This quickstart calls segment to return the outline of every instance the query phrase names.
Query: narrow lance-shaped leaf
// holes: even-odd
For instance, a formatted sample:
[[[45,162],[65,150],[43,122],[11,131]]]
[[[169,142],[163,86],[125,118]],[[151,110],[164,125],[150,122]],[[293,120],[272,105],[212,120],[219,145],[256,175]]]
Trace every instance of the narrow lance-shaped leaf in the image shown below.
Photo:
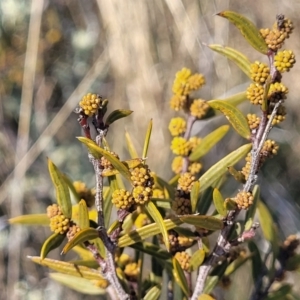
[[[278,242],[277,237],[276,226],[271,214],[268,209],[266,205],[263,202],[259,201],[257,207],[259,214],[259,220],[261,229],[266,240],[270,242],[272,245],[272,249],[275,254],[275,258],[278,251]]]
[[[249,241],[248,244],[249,250],[250,250],[252,255],[251,259],[252,267],[252,272],[253,282],[257,282],[257,281],[261,275],[264,271],[264,267],[265,267],[261,258],[261,256],[259,250],[257,246],[253,241]]]
[[[234,106],[237,106],[242,103],[246,100],[247,100],[247,94],[245,90],[244,92],[242,92],[235,94],[223,99],[213,99],[209,101],[216,100],[223,101],[230,104]],[[219,113],[220,115],[220,112]]]
[[[134,111],[129,110],[119,109],[118,110],[114,110],[114,111],[110,113],[105,122],[106,125],[110,125],[117,120],[125,117],[131,114]]]
[[[247,57],[245,55],[238,51],[234,49],[229,47],[225,47],[221,45],[216,44],[212,44],[207,46],[209,47],[209,48],[223,55],[231,60],[236,63],[239,68],[251,79],[250,72],[251,67],[251,63]]]
[[[151,288],[143,298],[143,300],[155,300],[159,299],[161,292],[161,288],[157,287],[159,286],[155,286]]]
[[[265,299],[268,300],[275,300],[290,299],[290,297],[288,298],[284,296],[287,296],[292,290],[292,286],[289,284],[282,284],[279,288],[268,295]],[[291,299],[293,299],[292,297]]]
[[[219,230],[223,228],[223,221],[217,218],[211,216],[199,215],[183,215],[178,218],[181,220],[181,221],[192,225],[210,230]]]
[[[156,207],[153,202],[149,201],[150,202],[146,203],[145,207],[150,215],[159,227],[160,230],[162,234],[165,245],[168,251],[169,251],[170,247],[168,232],[166,226],[162,217],[159,211]]]
[[[190,155],[189,158],[190,161],[196,161],[198,160],[210,151],[210,149],[218,143],[225,135],[228,131],[229,130],[229,126],[228,125],[224,125],[215,130],[202,139],[201,142],[194,150]]]
[[[81,229],[89,228],[90,221],[89,220],[89,214],[87,206],[85,200],[81,200],[79,203],[79,212],[78,225],[80,228]]]
[[[55,260],[46,258],[42,260],[39,256],[29,257],[31,256],[27,257],[32,260],[32,261],[36,263],[47,267],[58,272],[75,276],[77,277],[81,277],[92,280],[103,280],[103,278],[98,270],[89,268],[84,266],[78,266],[73,264],[75,263],[64,262],[59,260]]]
[[[98,237],[98,232],[96,229],[92,228],[85,228],[87,229],[83,229],[76,233],[72,239],[65,245],[62,251],[62,254],[64,254],[71,250],[71,249],[77,245],[82,243],[86,241],[94,239]]]
[[[204,249],[198,249],[198,250],[194,252],[191,258],[190,262],[191,270],[193,271],[198,269],[198,268],[203,262],[205,258],[205,253]]]
[[[50,222],[49,217],[46,215],[48,214],[32,214],[28,215],[23,215],[8,219],[8,222],[12,225],[17,225],[15,224],[22,225],[36,225],[49,226]]]
[[[160,233],[160,229],[158,225],[159,224],[152,223],[154,224],[147,225],[141,228],[131,231],[131,232],[120,237],[118,241],[118,246],[122,248],[128,246],[146,239],[152,236],[156,235]],[[178,219],[173,219],[163,220],[167,230],[173,229],[173,228],[182,224],[183,222]]]
[[[133,158],[138,158],[138,154],[134,146],[131,138],[128,132],[126,130],[125,134],[126,142],[129,153],[131,157],[131,158],[135,159]]]
[[[247,183],[246,182],[245,175],[239,171],[236,170],[233,166],[229,166],[228,168],[228,172],[233,176],[235,180],[243,184]]]
[[[165,260],[169,259],[172,257],[170,253],[158,246],[147,242],[142,242],[144,243],[136,243],[130,246],[134,249],[138,250],[155,257],[155,258]]]
[[[71,218],[72,212],[72,207],[69,190],[68,186],[64,179],[64,176],[53,163],[49,158],[48,161],[48,167],[50,175],[51,178],[56,190],[56,199],[58,204],[61,208],[63,215],[67,218]]]
[[[181,267],[180,264],[176,258],[174,258],[172,259],[173,265],[173,272],[174,278],[186,296],[189,297],[189,290],[187,280],[185,276],[184,272]]]
[[[59,233],[54,233],[45,241],[42,247],[40,255],[41,259],[44,259],[50,251],[59,247],[63,241],[65,237],[66,236]]]
[[[252,47],[263,54],[267,54],[268,50],[268,47],[264,39],[257,28],[250,20],[245,17],[244,16],[232,11],[223,11],[218,14],[218,15],[227,19],[237,27],[248,42]]]
[[[226,216],[227,212],[227,211],[224,205],[224,199],[222,195],[218,189],[216,187],[213,192],[213,201],[216,209],[218,213],[222,216]]]
[[[149,144],[152,130],[152,126],[153,124],[152,119],[151,119],[148,126],[145,138],[145,140],[144,144],[142,157],[143,159],[147,157]]]
[[[70,275],[59,273],[50,273],[49,276],[54,280],[78,292],[89,295],[102,295],[106,294],[106,292],[105,288],[102,288],[98,287],[95,283],[89,280],[84,278],[80,278]],[[105,287],[105,282],[103,279],[104,287]]]
[[[130,173],[128,169],[122,162],[109,152],[105,150],[100,147],[93,141],[87,138],[83,137],[78,137],[78,140],[87,146],[87,147],[91,153],[95,158],[101,158],[101,156],[103,156],[108,160],[110,161],[114,168],[118,170],[122,175],[130,181],[131,181],[130,177]]]
[[[225,273],[223,274],[226,276],[228,276],[234,272],[246,262],[251,256],[251,254],[243,257],[244,256],[240,256],[231,263],[229,265],[226,269]]]
[[[81,200],[76,190],[72,181],[66,174],[62,173],[64,180],[68,186],[76,201],[77,202],[79,202]]]
[[[228,103],[221,100],[211,100],[206,102],[214,109],[220,110],[225,116],[231,124],[238,134],[247,139],[251,138],[250,137],[250,131],[249,126],[246,119],[240,110],[239,110],[234,106]]]
[[[200,191],[200,182],[198,181],[196,181],[193,185],[191,192],[190,198],[191,196],[191,201],[192,213],[195,213]]]
[[[210,186],[217,180],[227,172],[227,170],[228,166],[232,166],[234,165],[249,152],[252,146],[251,144],[247,144],[242,146],[236,150],[232,152],[225,157],[219,161],[208,170],[201,176],[199,180],[200,182],[200,189],[201,193],[203,191]]]

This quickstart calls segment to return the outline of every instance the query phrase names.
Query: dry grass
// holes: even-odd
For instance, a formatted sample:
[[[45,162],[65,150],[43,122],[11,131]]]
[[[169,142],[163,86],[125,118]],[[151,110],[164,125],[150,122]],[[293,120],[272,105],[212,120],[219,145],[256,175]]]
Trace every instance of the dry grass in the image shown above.
[[[260,59],[260,55],[250,48],[235,28],[223,19],[213,15],[225,9],[232,9],[246,15],[260,26],[265,27],[272,26],[276,13],[283,13],[294,21],[297,30],[300,26],[298,16],[300,1],[289,0],[285,1],[212,0],[186,1],[177,0],[77,1],[60,0],[50,1],[33,0],[30,8],[29,1],[1,1],[2,34],[0,38],[0,70],[4,77],[0,85],[0,144],[1,148],[0,193],[1,215],[13,216],[25,213],[41,212],[48,205],[52,196],[52,189],[47,172],[45,157],[49,156],[74,179],[92,180],[92,174],[83,150],[74,137],[81,134],[72,111],[81,97],[89,91],[97,92],[110,99],[110,109],[123,108],[132,109],[134,114],[111,129],[108,139],[112,148],[125,157],[124,144],[124,128],[129,131],[140,153],[144,136],[150,117],[155,122],[149,154],[149,165],[159,174],[167,178],[171,176],[169,144],[170,138],[167,128],[168,120],[173,114],[169,109],[168,101],[171,94],[171,85],[175,72],[185,66],[206,75],[207,84],[199,96],[205,99],[212,99],[244,90],[247,80],[238,69],[224,58],[209,51],[202,43],[218,43],[235,47],[246,54],[251,60]],[[89,299],[66,289],[62,289],[45,278],[45,273],[26,261],[25,255],[36,255],[45,236],[44,229],[32,229],[14,227],[0,232],[0,281],[1,299]],[[287,160],[287,169],[291,178],[292,198],[298,189],[295,178],[299,175],[299,164],[296,153],[300,143],[298,120],[299,109],[298,102],[299,88],[298,77],[300,65],[296,65],[295,69],[285,77],[290,88],[289,111],[292,116],[275,135],[281,143],[288,145],[294,150]],[[300,35],[296,32],[287,44],[299,57]],[[46,297],[46,292],[51,289],[52,296]],[[205,125],[200,123],[198,131]]]

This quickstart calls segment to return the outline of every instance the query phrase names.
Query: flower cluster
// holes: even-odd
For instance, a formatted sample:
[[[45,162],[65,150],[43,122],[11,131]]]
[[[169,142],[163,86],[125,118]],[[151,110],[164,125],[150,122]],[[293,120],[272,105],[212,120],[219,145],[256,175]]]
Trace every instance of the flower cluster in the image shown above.
[[[132,193],[124,189],[118,189],[113,192],[112,197],[112,202],[118,209],[122,209],[129,210],[133,204],[143,205],[151,199],[153,195],[154,183],[154,179],[152,175],[150,170],[147,165],[142,165],[141,167],[137,167],[131,170],[131,179],[133,187]]]

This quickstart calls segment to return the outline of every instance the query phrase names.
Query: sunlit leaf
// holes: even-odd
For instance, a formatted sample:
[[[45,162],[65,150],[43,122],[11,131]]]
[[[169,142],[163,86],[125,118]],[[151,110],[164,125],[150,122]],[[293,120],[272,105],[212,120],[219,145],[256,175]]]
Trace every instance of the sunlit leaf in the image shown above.
[[[169,252],[170,246],[168,232],[166,226],[162,217],[159,211],[156,207],[153,202],[150,201],[146,203],[145,207],[150,215],[159,227],[161,233],[163,237],[164,242],[167,249]]]
[[[210,230],[219,230],[223,228],[223,224],[222,220],[218,219],[214,217],[203,215],[181,215],[179,218],[181,221],[195,226]]]
[[[59,247],[65,238],[65,235],[63,235],[59,233],[54,233],[45,241],[42,247],[40,255],[41,259],[44,259],[50,251]]]
[[[99,158],[103,156],[112,164],[115,169],[119,171],[122,175],[130,181],[131,181],[130,177],[130,173],[127,167],[117,158],[108,151],[105,150],[98,146],[95,142],[90,139],[83,137],[78,137],[78,140],[87,146],[88,149],[95,158]]]
[[[88,260],[93,259],[93,254],[87,249],[83,247],[78,245],[79,246],[75,246],[72,250],[77,253],[80,257],[80,258],[84,260]]]
[[[193,161],[197,161],[198,160],[210,151],[212,147],[216,145],[225,135],[228,131],[229,130],[229,126],[228,125],[224,125],[215,130],[202,139],[200,144],[196,147],[189,157],[189,160]]]
[[[161,177],[154,175],[155,184],[156,182],[162,189],[166,189],[169,195],[170,200],[171,199],[174,199],[175,193],[174,187],[170,184],[161,178]]]
[[[89,280],[84,278],[79,278],[74,276],[61,273],[50,273],[49,276],[54,280],[74,290],[83,294],[92,295],[102,295],[106,294],[106,290],[103,288],[98,287],[96,284]]]
[[[216,44],[212,44],[207,46],[214,51],[215,51],[228,58],[237,64],[238,67],[250,78],[251,78],[250,73],[251,66],[251,62],[249,60],[245,55],[238,51],[232,48]]]
[[[98,270],[93,269],[83,266],[78,266],[72,263],[68,262],[64,262],[59,260],[55,260],[46,258],[42,260],[41,258],[37,256],[32,256],[34,257],[29,256],[28,258],[32,260],[34,262],[44,266],[48,267],[53,270],[66,274],[72,275],[77,277],[81,277],[92,280],[103,280],[103,278]]]
[[[226,210],[235,210],[237,208],[237,204],[235,200],[231,198],[226,198],[224,202],[224,207],[225,205]]]
[[[79,212],[78,225],[80,228],[81,229],[89,228],[90,221],[89,220],[89,214],[87,206],[85,200],[81,200],[79,203]]]
[[[161,288],[157,287],[159,286],[155,286],[151,288],[146,294],[143,298],[143,300],[155,300],[159,299],[161,292]]]
[[[198,181],[196,181],[193,185],[191,192],[190,199],[191,197],[191,201],[192,213],[195,213],[196,209],[196,207],[198,200],[200,192],[200,182]]]
[[[227,19],[231,22],[237,27],[248,42],[252,47],[263,54],[267,54],[268,50],[268,47],[264,39],[260,33],[258,29],[250,20],[245,17],[244,16],[232,11],[223,11],[218,14],[218,15]]]
[[[251,226],[253,225],[253,221],[255,216],[257,205],[257,204],[259,201],[260,194],[260,190],[259,185],[255,185],[252,191],[253,197],[254,198],[253,203],[247,211],[246,213],[245,222],[245,230],[250,230]]]
[[[77,245],[89,240],[91,240],[97,238],[99,235],[98,231],[96,229],[92,228],[85,228],[87,229],[83,229],[76,233],[72,239],[65,245],[62,251],[62,254],[64,254],[71,250],[71,249]]]
[[[133,158],[138,158],[138,154],[134,146],[131,138],[128,132],[126,130],[125,135],[126,141],[128,150],[131,157],[131,158],[135,159]]]
[[[66,174],[62,173],[62,175],[64,179],[64,180],[68,186],[77,203],[81,200],[78,193],[77,192],[74,186],[73,182]]]
[[[47,214],[30,214],[28,215],[23,215],[8,219],[8,222],[12,225],[17,225],[15,224],[24,225],[36,225],[49,226],[50,222],[50,220]]]
[[[205,253],[204,249],[198,249],[198,250],[194,252],[191,258],[190,262],[191,270],[193,271],[198,269],[198,268],[203,262],[205,258]]]
[[[151,198],[151,201],[154,202],[157,207],[165,208],[167,209],[171,209],[171,201],[173,200],[169,199],[153,198]]]
[[[173,275],[175,280],[182,290],[187,297],[189,297],[189,290],[187,280],[178,260],[174,257],[172,260],[173,264]]]
[[[53,183],[56,190],[56,199],[58,204],[61,208],[63,215],[67,218],[71,218],[72,212],[72,207],[69,190],[68,186],[64,179],[64,176],[53,163],[49,158],[48,160],[48,167],[50,175],[51,178]]]
[[[117,120],[125,117],[130,115],[133,111],[130,110],[118,109],[110,113],[105,122],[106,125],[110,125]]]
[[[156,235],[160,233],[160,229],[158,225],[158,224],[153,223],[132,231],[131,232],[120,237],[118,241],[118,246],[122,248],[144,240],[152,236]],[[169,230],[173,228],[182,224],[182,223],[183,222],[178,219],[174,218],[174,219],[163,220],[167,230]]]
[[[220,100],[211,100],[206,102],[214,109],[220,110],[225,116],[231,124],[238,134],[247,139],[249,139],[251,134],[250,131],[249,126],[245,117],[241,111],[234,106],[230,104],[227,102]]]
[[[224,199],[222,195],[218,189],[216,187],[213,192],[213,201],[216,209],[219,214],[226,217],[227,211],[224,205]]]
[[[232,152],[225,157],[219,161],[208,170],[201,176],[199,180],[200,182],[200,189],[201,193],[203,191],[210,186],[217,180],[227,172],[228,165],[229,166],[233,166],[249,152],[252,146],[251,144],[247,144],[242,146],[236,150]]]
[[[151,135],[153,122],[152,123],[152,119],[151,119],[148,126],[145,138],[143,150],[142,158],[146,158],[148,153],[148,149]]]

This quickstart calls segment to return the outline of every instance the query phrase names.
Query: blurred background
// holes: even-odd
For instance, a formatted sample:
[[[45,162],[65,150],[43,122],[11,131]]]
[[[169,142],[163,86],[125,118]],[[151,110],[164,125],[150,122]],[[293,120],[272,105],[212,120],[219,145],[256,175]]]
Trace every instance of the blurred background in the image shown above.
[[[125,129],[129,132],[137,149],[141,154],[144,136],[151,117],[154,124],[148,162],[152,170],[165,179],[172,178],[170,143],[171,139],[168,129],[169,119],[177,114],[169,108],[172,84],[176,72],[184,66],[204,74],[207,83],[199,93],[199,97],[207,100],[226,97],[245,90],[249,84],[249,80],[232,62],[208,49],[204,44],[216,43],[232,47],[244,53],[251,61],[260,60],[267,62],[266,58],[251,48],[235,27],[226,20],[214,15],[223,10],[234,10],[248,17],[260,28],[271,27],[275,21],[276,14],[282,13],[294,22],[295,31],[285,43],[284,49],[292,49],[298,59],[300,46],[300,0],[277,1],[271,0],[258,1],[238,0],[125,0],[92,0],[88,1],[70,0],[0,0],[0,228],[0,299],[92,299],[55,283],[47,277],[47,270],[34,264],[25,257],[29,255],[38,255],[43,242],[49,234],[49,228],[6,227],[6,219],[23,214],[44,213],[46,208],[54,199],[53,187],[48,174],[46,158],[50,157],[58,167],[74,180],[84,180],[89,187],[93,187],[93,172],[87,158],[86,151],[74,137],[82,135],[76,115],[72,112],[84,94],[92,91],[110,100],[109,111],[119,108],[134,110],[133,114],[111,126],[108,137],[111,148],[123,159],[129,158],[125,145]],[[270,134],[280,145],[279,155],[268,162],[261,173],[260,180],[262,195],[278,222],[280,238],[292,233],[297,233],[300,227],[300,167],[299,80],[300,64],[296,64],[290,73],[284,74],[283,82],[290,90],[286,103],[287,119]],[[232,131],[204,160],[204,171],[220,158],[246,142]],[[218,126],[227,123],[225,118],[221,116],[210,120],[200,121],[196,124],[194,133],[201,137]],[[225,189],[225,196],[229,196],[238,187],[234,183]],[[239,106],[244,112],[255,111],[246,103]],[[49,257],[59,258],[58,251],[54,251]]]

